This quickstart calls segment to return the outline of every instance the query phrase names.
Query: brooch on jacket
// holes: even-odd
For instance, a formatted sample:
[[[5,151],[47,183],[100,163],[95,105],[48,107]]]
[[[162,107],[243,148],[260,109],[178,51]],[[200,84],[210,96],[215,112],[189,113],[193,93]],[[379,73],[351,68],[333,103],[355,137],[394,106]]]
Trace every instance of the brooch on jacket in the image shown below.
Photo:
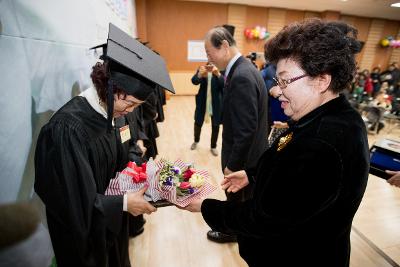
[[[292,139],[293,134],[291,131],[290,133],[280,138],[279,141],[277,151],[281,151]]]

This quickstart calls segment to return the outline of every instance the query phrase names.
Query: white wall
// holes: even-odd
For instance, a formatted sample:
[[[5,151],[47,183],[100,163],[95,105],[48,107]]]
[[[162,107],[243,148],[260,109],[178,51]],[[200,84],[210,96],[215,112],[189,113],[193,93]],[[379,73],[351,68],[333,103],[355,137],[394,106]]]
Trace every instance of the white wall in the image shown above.
[[[26,199],[31,196],[34,177],[33,166],[33,158],[37,134],[52,112],[58,109],[74,95],[91,85],[90,76],[91,66],[97,61],[93,51],[88,51],[89,47],[106,42],[108,31],[108,23],[111,22],[136,38],[136,19],[134,7],[134,0],[0,0],[0,122],[0,203]]]

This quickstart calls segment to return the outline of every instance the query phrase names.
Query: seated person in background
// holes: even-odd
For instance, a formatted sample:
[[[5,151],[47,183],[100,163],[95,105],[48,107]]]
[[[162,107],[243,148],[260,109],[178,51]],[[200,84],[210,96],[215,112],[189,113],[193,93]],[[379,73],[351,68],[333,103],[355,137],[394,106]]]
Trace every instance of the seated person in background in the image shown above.
[[[380,91],[371,103],[372,106],[378,107],[383,109],[385,114],[390,112],[392,108],[390,97],[384,92]]]
[[[201,129],[204,121],[208,122],[211,118],[212,129],[211,136],[211,152],[214,156],[218,156],[217,143],[220,125],[222,122],[222,102],[224,83],[224,78],[221,74],[216,66],[210,63],[204,66],[200,66],[194,75],[191,80],[194,85],[200,85],[199,90],[196,96],[196,101],[194,129],[194,142],[191,146],[191,150],[195,150],[200,140]]]

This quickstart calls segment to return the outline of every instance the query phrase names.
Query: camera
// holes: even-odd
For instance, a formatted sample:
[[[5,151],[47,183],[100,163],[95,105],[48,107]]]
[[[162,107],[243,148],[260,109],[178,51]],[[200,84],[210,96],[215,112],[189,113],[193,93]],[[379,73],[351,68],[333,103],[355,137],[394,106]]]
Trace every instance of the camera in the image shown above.
[[[213,69],[213,65],[205,65],[206,70],[209,72],[211,72]]]

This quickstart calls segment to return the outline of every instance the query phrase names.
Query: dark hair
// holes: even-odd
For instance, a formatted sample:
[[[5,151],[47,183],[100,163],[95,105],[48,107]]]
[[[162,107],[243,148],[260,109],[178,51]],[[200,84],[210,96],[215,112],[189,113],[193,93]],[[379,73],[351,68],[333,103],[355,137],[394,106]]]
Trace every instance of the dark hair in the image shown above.
[[[356,38],[357,34],[357,30],[344,22],[326,22],[319,19],[313,19],[298,23],[294,23],[287,26],[274,37],[265,44],[265,59],[276,63],[282,59],[291,59],[298,63],[303,70],[311,77],[315,77],[321,74],[330,74],[332,78],[329,89],[336,93],[345,89],[352,80],[355,74],[356,64],[354,54],[360,52],[361,48],[361,44]]]
[[[107,103],[108,89],[107,91],[108,81],[110,77],[110,74],[108,70],[108,64],[106,61],[105,63],[97,62],[92,68],[92,72],[90,76],[94,85],[96,90],[99,97],[102,102]],[[115,84],[113,87],[113,94],[117,93],[120,94],[127,94],[120,88],[118,88]]]
[[[236,46],[236,42],[233,37],[228,30],[223,27],[216,27],[209,31],[209,32],[207,35],[207,36],[211,43],[214,47],[218,48],[222,45],[222,41],[225,40],[228,42],[229,46]]]

